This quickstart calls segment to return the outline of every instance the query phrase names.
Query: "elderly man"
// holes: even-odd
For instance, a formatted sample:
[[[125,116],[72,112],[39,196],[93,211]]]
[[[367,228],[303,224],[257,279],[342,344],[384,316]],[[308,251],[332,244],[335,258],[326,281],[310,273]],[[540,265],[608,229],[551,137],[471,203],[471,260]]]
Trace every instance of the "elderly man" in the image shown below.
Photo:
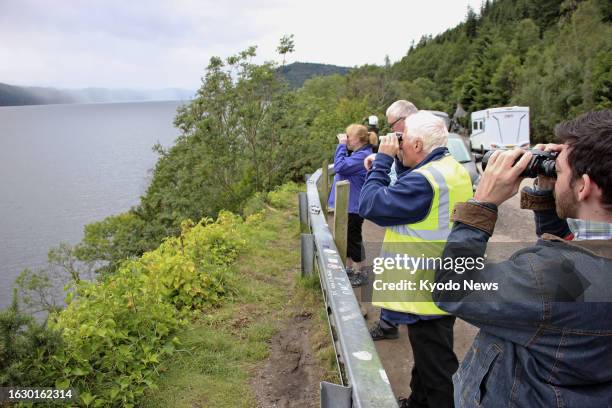
[[[402,133],[404,130],[405,119],[409,116],[419,111],[414,104],[406,100],[397,100],[389,106],[386,112],[386,118],[392,132],[397,132]],[[402,321],[396,322],[393,318],[393,314],[388,313],[385,309],[381,309],[381,316],[372,329],[371,333],[373,340],[393,339],[398,338],[398,324]],[[395,184],[398,175],[408,170],[397,157],[394,157],[394,162],[389,169],[390,185]],[[365,285],[368,281],[367,273],[363,272],[350,277],[354,287]],[[364,163],[366,170],[370,170],[377,154],[371,154],[365,158]]]
[[[473,195],[469,174],[449,153],[446,147],[448,132],[443,121],[430,113],[422,111],[406,117],[403,134],[399,140],[395,133],[382,137],[378,152],[361,192],[359,211],[361,216],[387,228],[383,244],[383,257],[390,259],[403,254],[415,258],[426,254],[430,256],[441,256],[446,238],[450,232],[450,214],[455,203],[466,201]],[[373,304],[384,308],[394,321],[407,324],[409,337],[414,357],[411,384],[412,393],[409,399],[401,400],[401,407],[453,407],[453,389],[451,377],[458,367],[458,362],[453,350],[453,327],[455,318],[438,308],[432,301],[431,292],[404,290],[393,292],[378,289],[385,284],[406,281],[433,280],[434,270],[420,270],[416,273],[386,266],[384,272],[374,270],[377,281],[382,281],[382,285],[374,285]],[[390,187],[389,170],[396,155],[407,170],[400,172],[396,183]]]
[[[612,219],[612,109],[585,114],[555,127],[555,133],[561,144],[536,147],[556,153],[556,180],[539,175],[533,188],[527,187],[522,191],[521,206],[535,211],[536,233],[542,237],[534,246],[522,249],[505,261],[458,274],[450,268],[440,268],[435,274],[439,285],[450,281],[485,287],[495,285],[498,290],[465,292],[440,288],[433,293],[441,308],[481,328],[455,377],[455,405],[463,407],[612,407],[612,235],[609,230]],[[517,193],[525,169],[533,158],[532,153],[515,150],[493,153],[472,201],[458,204],[453,215],[455,222],[444,253],[445,258],[482,257],[497,220],[497,207]],[[571,232],[565,218],[581,219],[581,229]]]

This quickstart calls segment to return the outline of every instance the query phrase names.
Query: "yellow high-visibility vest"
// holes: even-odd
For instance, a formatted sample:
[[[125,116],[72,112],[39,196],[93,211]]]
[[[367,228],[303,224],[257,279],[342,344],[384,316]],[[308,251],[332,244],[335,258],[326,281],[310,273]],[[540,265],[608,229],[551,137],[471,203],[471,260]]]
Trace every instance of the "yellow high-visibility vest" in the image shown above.
[[[434,195],[429,212],[423,220],[417,223],[395,226],[386,228],[381,257],[397,259],[398,254],[405,259],[404,254],[416,261],[422,259],[419,269],[401,264],[399,269],[385,265],[382,273],[374,276],[375,283],[372,298],[373,305],[391,310],[422,315],[447,315],[433,303],[431,292],[426,284],[424,289],[421,282],[434,283],[436,265],[441,259],[445,244],[452,228],[451,215],[455,204],[469,200],[473,196],[471,179],[466,169],[451,156],[447,155],[441,159],[430,162],[414,171],[423,175],[432,187]],[[414,282],[411,291],[407,287],[407,282]],[[387,289],[393,285],[404,289]],[[379,290],[382,286],[387,283],[386,289]]]

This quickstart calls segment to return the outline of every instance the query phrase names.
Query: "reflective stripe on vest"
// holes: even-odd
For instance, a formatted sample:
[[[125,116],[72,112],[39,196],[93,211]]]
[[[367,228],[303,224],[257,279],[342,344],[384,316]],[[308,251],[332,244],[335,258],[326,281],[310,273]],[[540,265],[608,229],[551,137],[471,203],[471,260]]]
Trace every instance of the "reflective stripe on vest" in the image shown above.
[[[463,166],[448,154],[440,160],[433,161],[420,168],[413,170],[425,176],[431,186],[434,194],[429,212],[422,221],[411,224],[388,227],[385,233],[381,257],[386,258],[393,258],[398,254],[417,258],[421,257],[441,258],[444,246],[452,228],[452,224],[450,220],[452,209],[456,203],[466,201],[472,197],[472,188],[470,176]],[[389,283],[401,281],[414,281],[418,290],[404,290],[393,292],[373,290],[373,305],[396,311],[407,312],[422,315],[443,315],[448,314],[436,306],[433,302],[430,291],[419,290],[420,281],[434,282],[435,269],[420,269],[411,273],[404,270],[393,270],[385,269],[382,274],[375,275],[374,279]]]

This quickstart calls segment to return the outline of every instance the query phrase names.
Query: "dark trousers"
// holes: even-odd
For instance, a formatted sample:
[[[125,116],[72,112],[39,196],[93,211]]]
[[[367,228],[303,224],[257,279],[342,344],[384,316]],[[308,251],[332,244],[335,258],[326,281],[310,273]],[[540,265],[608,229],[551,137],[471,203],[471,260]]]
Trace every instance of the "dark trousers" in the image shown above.
[[[362,262],[365,258],[365,252],[362,240],[362,227],[364,219],[355,213],[348,213],[347,244],[347,257],[351,259],[355,262]]]
[[[436,408],[454,407],[452,376],[458,369],[458,361],[453,349],[453,328],[455,320],[455,316],[447,316],[438,319],[428,320],[421,320],[416,323],[408,325],[408,333],[414,357],[414,366],[412,370],[410,406],[417,408],[423,407]]]

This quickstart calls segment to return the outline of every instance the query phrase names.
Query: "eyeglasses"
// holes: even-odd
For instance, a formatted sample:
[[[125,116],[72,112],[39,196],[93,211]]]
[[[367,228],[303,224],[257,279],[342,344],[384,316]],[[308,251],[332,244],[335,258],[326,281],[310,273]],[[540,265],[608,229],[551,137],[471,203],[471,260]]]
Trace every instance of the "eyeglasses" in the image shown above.
[[[397,120],[390,124],[390,128],[392,129],[395,125],[396,124],[400,121],[406,119],[405,117],[401,117],[397,119]]]

